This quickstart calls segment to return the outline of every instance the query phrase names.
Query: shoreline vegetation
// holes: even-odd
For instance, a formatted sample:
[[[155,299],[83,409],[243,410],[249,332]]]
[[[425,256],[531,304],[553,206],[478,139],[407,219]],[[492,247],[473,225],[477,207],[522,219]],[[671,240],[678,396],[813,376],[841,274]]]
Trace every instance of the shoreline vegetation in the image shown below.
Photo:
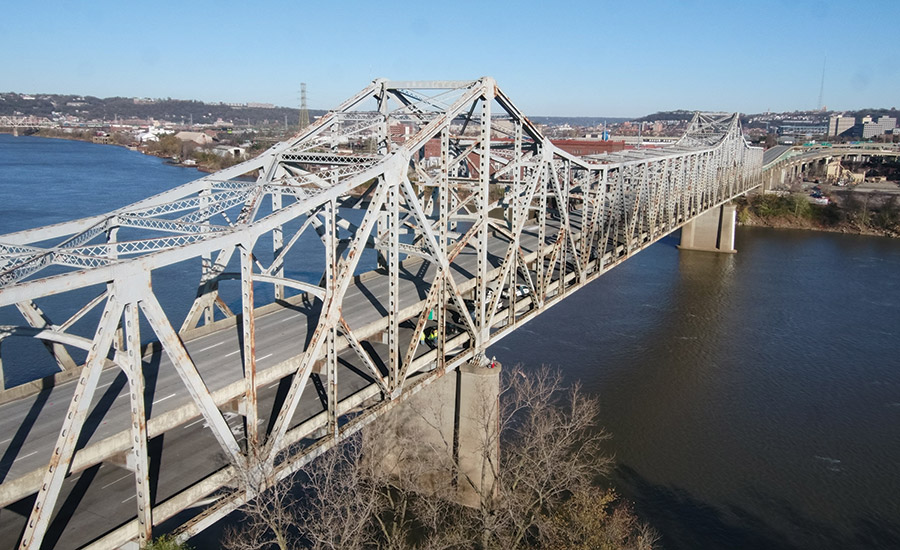
[[[785,195],[759,194],[737,199],[737,221],[739,225],[762,227],[798,229],[896,238],[900,238],[900,201],[896,195],[879,195],[873,198],[870,194],[850,191],[845,191],[838,197],[832,197],[828,205],[812,204],[805,194],[799,193]]]
[[[859,193],[848,190],[835,197],[826,205],[812,204],[804,193],[796,193],[783,195],[760,194],[737,198],[737,224],[745,226],[796,229],[900,238],[900,201],[896,195],[877,195],[873,201],[868,193]],[[187,146],[172,135],[163,137],[157,142],[136,147],[127,135],[109,134],[109,140],[101,144],[121,146],[164,159],[170,164],[209,173],[223,169],[238,163],[241,159],[222,157],[198,147]],[[92,132],[86,131],[68,133],[49,130],[43,130],[29,135],[39,137],[64,139],[97,143]],[[182,159],[189,159],[194,162],[185,164]]]
[[[246,158],[238,158],[231,156],[219,156],[191,142],[183,142],[173,135],[162,136],[159,141],[142,144],[135,143],[130,135],[122,133],[112,133],[105,136],[103,141],[97,141],[95,131],[79,131],[67,132],[50,129],[42,129],[36,132],[26,134],[27,136],[87,142],[102,145],[110,145],[124,147],[144,154],[161,158],[171,165],[188,168],[193,168],[202,172],[211,173],[237,164]],[[266,146],[260,145],[251,150],[249,154],[254,155]]]

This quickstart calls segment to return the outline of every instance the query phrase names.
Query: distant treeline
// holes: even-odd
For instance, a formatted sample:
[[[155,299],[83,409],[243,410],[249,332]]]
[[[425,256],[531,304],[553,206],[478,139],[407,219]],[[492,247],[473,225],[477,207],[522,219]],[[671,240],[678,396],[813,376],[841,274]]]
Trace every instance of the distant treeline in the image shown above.
[[[632,118],[614,117],[570,117],[548,116],[534,116],[528,118],[536,123],[548,125],[560,125],[567,124],[571,126],[586,127],[598,126],[605,123],[612,124],[616,124],[632,120]]]
[[[194,123],[213,123],[218,119],[236,124],[246,124],[248,120],[256,126],[266,120],[274,124],[284,124],[285,116],[290,125],[299,124],[299,109],[284,107],[263,108],[259,107],[234,107],[222,104],[210,104],[195,100],[161,99],[144,101],[121,97],[101,98],[89,96],[38,94],[32,99],[24,99],[23,95],[7,93],[0,95],[0,115],[20,115],[52,118],[54,112],[78,117],[84,120],[101,120],[152,119],[176,122],[193,120]],[[322,115],[327,111],[310,109],[310,119]]]

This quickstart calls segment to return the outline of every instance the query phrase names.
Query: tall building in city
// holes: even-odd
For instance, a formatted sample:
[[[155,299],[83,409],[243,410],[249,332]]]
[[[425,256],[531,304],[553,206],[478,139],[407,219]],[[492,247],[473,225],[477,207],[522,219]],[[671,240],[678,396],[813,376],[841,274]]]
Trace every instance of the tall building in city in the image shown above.
[[[880,116],[877,122],[873,121],[871,117],[868,116],[863,119],[863,125],[862,136],[864,140],[872,137],[879,136],[892,131],[896,128],[896,117]]]
[[[827,136],[837,136],[842,134],[853,127],[856,123],[855,118],[841,115],[832,115],[829,119],[829,128]]]

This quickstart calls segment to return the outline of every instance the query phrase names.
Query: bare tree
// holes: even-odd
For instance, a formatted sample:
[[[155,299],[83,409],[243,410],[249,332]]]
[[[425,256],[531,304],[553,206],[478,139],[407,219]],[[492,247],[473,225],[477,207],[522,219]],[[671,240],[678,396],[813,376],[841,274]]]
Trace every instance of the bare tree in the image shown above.
[[[421,429],[445,433],[440,421],[448,416],[438,400],[425,400],[419,417],[394,414],[367,427],[366,437],[356,437],[318,458],[297,478],[302,501],[298,505],[279,484],[261,492],[256,504],[245,506],[249,527],[239,535],[247,539],[246,546],[228,545],[232,550],[249,550],[268,546],[291,547],[299,537],[315,550],[385,548],[395,550],[434,550],[548,548],[586,548],[650,550],[657,538],[627,507],[616,504],[615,494],[595,488],[595,480],[610,469],[611,459],[601,452],[601,443],[608,437],[598,426],[598,401],[584,394],[578,385],[567,389],[559,372],[545,369],[534,372],[513,369],[505,373],[500,397],[488,390],[467,413],[484,426],[472,431],[480,440],[469,444],[468,464],[462,464],[451,438],[422,434]],[[477,496],[474,503],[464,492],[474,490]]]
[[[277,481],[265,461],[259,459],[258,449],[251,447],[247,462],[237,467],[236,490],[248,493],[251,498],[241,509],[245,519],[236,526],[231,526],[227,529],[223,545],[227,550],[260,550],[276,547],[280,550],[288,550],[297,546],[297,538],[293,527],[297,510],[293,489],[293,481],[291,476]]]
[[[374,539],[371,527],[373,517],[380,513],[381,503],[378,495],[380,488],[366,472],[363,464],[360,439],[355,437],[343,445],[329,451],[308,466],[303,472],[304,479],[300,483],[305,499],[296,516],[296,524],[300,532],[310,542],[310,548],[317,550],[356,549],[370,547]]]
[[[482,544],[486,548],[519,548],[538,543],[549,535],[544,520],[553,516],[561,505],[574,493],[591,487],[597,477],[608,472],[612,460],[601,450],[601,444],[608,436],[598,425],[599,405],[597,399],[584,394],[578,385],[566,389],[561,372],[543,368],[533,373],[515,368],[507,374],[500,402],[500,434],[502,451],[496,476],[498,487],[493,495],[486,495],[481,518],[485,532],[492,536]]]
[[[586,490],[579,490],[563,503],[554,515],[547,517],[545,523],[545,548],[559,550],[651,550],[658,539],[658,535],[647,525],[639,521],[630,508],[618,502],[618,497],[614,491],[593,488]]]

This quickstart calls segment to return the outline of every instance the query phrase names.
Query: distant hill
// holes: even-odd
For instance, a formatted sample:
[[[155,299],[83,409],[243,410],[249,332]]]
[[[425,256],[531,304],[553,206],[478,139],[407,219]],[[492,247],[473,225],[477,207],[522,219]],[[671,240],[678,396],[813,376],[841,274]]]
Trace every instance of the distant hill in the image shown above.
[[[299,117],[299,109],[284,107],[269,107],[215,103],[211,104],[193,100],[163,99],[140,99],[119,97],[103,98],[84,96],[49,94],[34,94],[2,93],[0,97],[0,115],[30,115],[50,118],[61,115],[76,116],[84,120],[102,120],[151,119],[178,122],[192,119],[196,123],[212,123],[219,119],[237,124],[246,123],[248,119],[254,124],[259,124],[266,120],[274,124],[283,123],[286,116],[289,123],[296,124]],[[326,111],[310,109],[310,118],[323,115]]]
[[[637,122],[649,122],[675,120],[678,121],[690,121],[693,117],[696,111],[684,110],[677,110],[673,111],[668,111],[658,112],[633,120]]]
[[[571,126],[586,127],[591,127],[600,125],[605,123],[614,124],[625,122],[634,119],[619,117],[571,117],[549,116],[534,116],[528,118],[532,121],[540,124],[551,125],[560,125],[567,124]]]

